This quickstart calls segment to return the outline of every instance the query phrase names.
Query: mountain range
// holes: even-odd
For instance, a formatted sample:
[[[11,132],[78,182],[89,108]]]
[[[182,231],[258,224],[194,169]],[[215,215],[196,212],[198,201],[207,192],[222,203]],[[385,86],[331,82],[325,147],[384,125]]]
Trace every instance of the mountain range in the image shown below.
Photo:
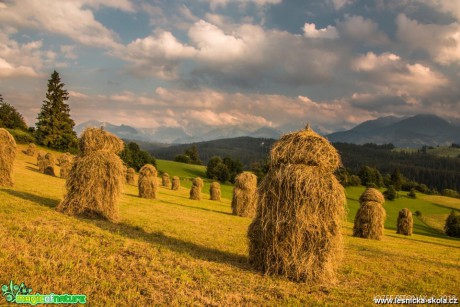
[[[358,144],[372,143],[379,144],[386,144],[391,143],[397,147],[406,148],[418,148],[424,146],[447,146],[456,143],[460,143],[460,126],[458,123],[444,119],[438,116],[429,114],[423,114],[410,117],[401,118],[390,116],[364,122],[349,130],[330,134],[326,136],[331,142],[338,142]]]
[[[389,116],[363,122],[350,130],[337,132],[325,136],[332,142],[363,144],[367,143],[384,144],[391,143],[397,147],[406,148],[417,148],[423,146],[449,145],[453,143],[460,143],[460,123],[429,114],[421,114],[409,117],[399,117]],[[214,128],[206,127],[200,127],[203,129],[194,129],[195,134],[180,127],[140,128],[123,125],[114,125],[110,123],[91,120],[75,126],[75,130],[79,135],[87,127],[103,127],[107,130],[126,140],[132,140],[164,145],[158,147],[164,147],[168,144],[187,144],[215,140],[242,137],[248,137],[268,139],[277,139],[281,136],[282,131],[269,127],[254,129],[250,127],[236,126]]]

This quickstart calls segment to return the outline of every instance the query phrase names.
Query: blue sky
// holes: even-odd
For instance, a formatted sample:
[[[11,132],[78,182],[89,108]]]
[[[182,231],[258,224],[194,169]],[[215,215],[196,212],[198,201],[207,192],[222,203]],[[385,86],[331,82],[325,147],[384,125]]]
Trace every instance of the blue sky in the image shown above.
[[[256,128],[268,126],[285,131],[300,128],[307,122],[325,132],[349,128],[365,120],[388,115],[404,116],[425,113],[460,118],[460,0],[336,0],[314,1],[291,0],[223,0],[167,1],[89,0],[0,0],[0,93],[24,115],[29,125],[33,125],[45,95],[47,79],[53,70],[57,70],[70,93],[71,114],[77,123],[92,119],[146,128],[177,127],[189,131],[236,126]]]

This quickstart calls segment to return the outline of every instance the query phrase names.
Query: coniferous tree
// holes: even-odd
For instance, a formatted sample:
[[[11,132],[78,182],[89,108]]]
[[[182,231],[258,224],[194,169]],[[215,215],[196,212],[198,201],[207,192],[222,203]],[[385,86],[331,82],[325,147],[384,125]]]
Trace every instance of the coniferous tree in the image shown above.
[[[38,115],[38,121],[36,124],[36,138],[39,144],[61,150],[67,150],[76,146],[77,139],[76,134],[73,130],[75,123],[70,116],[70,107],[66,102],[69,98],[68,91],[64,89],[64,83],[62,83],[58,72],[54,71],[48,81],[48,89],[46,94],[46,98],[43,103],[40,113]]]
[[[403,184],[403,178],[399,169],[400,168],[396,168],[391,175],[391,183],[395,189],[396,191],[400,191]]]

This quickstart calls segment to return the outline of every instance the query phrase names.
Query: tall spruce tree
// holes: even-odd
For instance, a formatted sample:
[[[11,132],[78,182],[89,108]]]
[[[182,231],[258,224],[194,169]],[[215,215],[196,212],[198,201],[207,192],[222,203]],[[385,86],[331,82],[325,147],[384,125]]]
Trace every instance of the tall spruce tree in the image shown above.
[[[43,102],[40,113],[38,115],[38,121],[36,124],[36,138],[39,144],[60,150],[67,150],[76,146],[77,138],[76,134],[73,130],[75,123],[70,116],[70,107],[66,102],[69,98],[68,91],[64,89],[64,83],[62,83],[58,72],[54,71],[48,81],[48,89],[46,94],[46,98]]]

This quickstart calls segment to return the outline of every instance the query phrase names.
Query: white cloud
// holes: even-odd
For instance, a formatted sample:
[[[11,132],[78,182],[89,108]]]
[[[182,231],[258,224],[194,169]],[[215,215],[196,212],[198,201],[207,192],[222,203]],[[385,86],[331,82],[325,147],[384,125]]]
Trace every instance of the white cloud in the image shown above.
[[[305,23],[303,30],[305,36],[311,38],[317,38],[334,39],[339,37],[338,33],[335,27],[330,25],[325,28],[320,29],[316,29],[316,25],[313,23]]]
[[[101,6],[106,6],[129,11],[133,9],[129,1],[122,0],[118,1],[78,0],[66,0],[62,1],[46,0],[26,0],[14,2],[5,9],[0,10],[0,18],[3,24],[7,24],[18,29],[29,28],[61,35],[84,45],[100,47],[115,47],[117,44],[117,35],[96,20],[93,13],[88,7],[97,8]]]
[[[4,59],[0,57],[0,78],[5,77],[15,77],[22,76],[33,77],[37,77],[38,73],[34,71],[34,69],[30,67],[19,65],[21,66],[16,66],[16,67],[9,63]]]
[[[329,3],[333,5],[336,10],[339,10],[348,5],[352,4],[355,1],[351,0],[328,0]]]
[[[445,76],[438,72],[434,71],[427,66],[417,63],[411,64],[404,61],[397,55],[390,53],[384,53],[378,56],[372,52],[368,52],[367,54],[356,57],[352,62],[352,69],[357,72],[363,74],[363,82],[368,86],[377,88],[381,91],[395,95],[403,95],[412,97],[417,96],[422,97],[447,86],[450,82]]]
[[[460,21],[460,4],[455,0],[417,0],[417,1],[425,4],[426,5],[436,9],[443,13],[453,16],[459,21]]]
[[[454,23],[447,25],[423,24],[409,18],[405,14],[401,14],[396,18],[397,28],[397,36],[400,42],[412,51],[422,50],[426,51],[433,59],[436,62],[443,65],[460,64],[460,23]]]

